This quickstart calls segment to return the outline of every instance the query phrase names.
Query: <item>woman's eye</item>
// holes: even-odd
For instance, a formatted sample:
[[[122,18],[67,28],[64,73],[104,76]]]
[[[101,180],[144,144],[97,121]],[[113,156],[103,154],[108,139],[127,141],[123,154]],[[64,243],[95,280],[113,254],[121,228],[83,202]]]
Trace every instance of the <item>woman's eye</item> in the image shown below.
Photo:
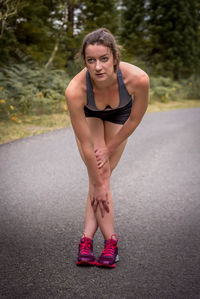
[[[87,62],[88,60],[88,63],[93,63],[94,61],[94,59],[92,58],[88,58]]]
[[[104,57],[101,59],[103,62],[107,62],[108,61],[108,57]]]

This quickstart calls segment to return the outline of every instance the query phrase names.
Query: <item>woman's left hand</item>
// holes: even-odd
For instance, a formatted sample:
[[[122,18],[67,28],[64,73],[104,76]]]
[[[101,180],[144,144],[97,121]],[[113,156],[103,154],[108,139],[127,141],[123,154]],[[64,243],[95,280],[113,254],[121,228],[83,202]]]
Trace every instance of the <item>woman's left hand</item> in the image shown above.
[[[95,150],[95,155],[97,160],[98,168],[104,167],[103,166],[104,164],[109,161],[109,152],[107,148],[108,147],[103,147]]]

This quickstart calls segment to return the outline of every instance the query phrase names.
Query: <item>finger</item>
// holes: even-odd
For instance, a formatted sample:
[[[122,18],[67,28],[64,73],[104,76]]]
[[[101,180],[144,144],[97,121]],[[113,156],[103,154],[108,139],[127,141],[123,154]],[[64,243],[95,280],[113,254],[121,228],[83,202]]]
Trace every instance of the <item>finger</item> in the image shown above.
[[[98,164],[102,166],[105,162],[103,161],[105,160],[100,159],[99,160]]]
[[[106,209],[108,210],[106,210],[109,214],[110,209],[109,208],[109,203],[108,194],[106,192]]]
[[[107,201],[106,200],[107,204],[108,206],[110,202],[109,203],[108,195],[106,195]]]
[[[99,201],[99,205],[101,213],[102,219],[104,216],[104,209],[102,201]]]
[[[102,168],[105,163],[106,162],[100,162],[98,166],[100,168]]]
[[[104,165],[106,163],[99,163],[98,168],[101,169]]]
[[[93,208],[94,212],[95,213],[96,213],[98,204],[97,200],[94,200]]]
[[[109,213],[109,208],[107,202],[103,202],[103,205],[106,212]]]
[[[90,197],[91,204],[93,207],[94,203],[94,199],[91,195]]]
[[[97,150],[94,151],[95,155],[100,155],[101,151],[97,149]]]

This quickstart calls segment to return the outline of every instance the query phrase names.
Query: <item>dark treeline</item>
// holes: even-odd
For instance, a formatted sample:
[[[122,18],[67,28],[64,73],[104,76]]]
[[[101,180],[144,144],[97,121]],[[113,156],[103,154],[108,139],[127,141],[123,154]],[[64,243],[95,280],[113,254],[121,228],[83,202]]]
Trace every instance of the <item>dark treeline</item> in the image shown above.
[[[105,27],[111,30],[116,37],[121,48],[121,54],[122,58],[143,67],[155,76],[167,76],[175,79],[184,78],[200,73],[200,0],[152,0],[123,0],[119,1],[109,0],[87,0],[83,1],[73,0],[0,0],[0,60],[1,64],[13,63],[20,60],[25,55],[47,68],[52,67],[66,69],[71,76],[77,69],[74,59],[80,47],[81,41],[85,33],[99,27]]]
[[[200,99],[200,4],[199,0],[121,0],[117,1],[109,0],[0,0],[0,118],[15,120],[18,114],[58,113],[62,112],[64,100],[64,91],[71,77],[77,73],[83,65],[76,59],[84,35],[96,28],[103,27],[110,29],[117,39],[120,49],[121,59],[139,66],[147,72],[151,80],[150,99],[165,102],[178,99]]]

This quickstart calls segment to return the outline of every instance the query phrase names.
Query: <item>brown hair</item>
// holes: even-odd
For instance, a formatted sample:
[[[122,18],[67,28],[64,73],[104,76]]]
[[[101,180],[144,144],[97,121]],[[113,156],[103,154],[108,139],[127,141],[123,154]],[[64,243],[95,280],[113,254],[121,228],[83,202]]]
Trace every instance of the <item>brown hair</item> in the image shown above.
[[[114,71],[116,72],[119,66],[119,64],[120,60],[118,47],[115,39],[111,32],[107,29],[105,28],[102,28],[95,30],[85,36],[84,40],[83,40],[81,49],[80,54],[85,62],[85,51],[87,46],[90,45],[98,44],[103,45],[109,48],[110,48],[111,51],[113,55],[114,60],[118,61],[117,62],[114,66]]]

